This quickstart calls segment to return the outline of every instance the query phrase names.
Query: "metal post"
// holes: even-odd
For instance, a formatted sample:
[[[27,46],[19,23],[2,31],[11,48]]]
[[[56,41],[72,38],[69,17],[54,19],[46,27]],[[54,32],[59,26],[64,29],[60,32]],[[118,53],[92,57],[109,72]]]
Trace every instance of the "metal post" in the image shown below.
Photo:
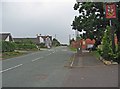
[[[69,45],[71,45],[71,41],[70,43],[71,39],[71,35],[69,33]]]
[[[110,23],[111,33],[112,45],[112,49],[114,54],[115,52],[115,45],[114,34],[114,30],[112,28],[112,21],[110,19]]]
[[[81,43],[78,44],[77,53],[80,54],[82,53],[82,50]],[[81,39],[78,33],[78,31],[77,29],[76,39],[78,42],[82,42],[80,41]]]

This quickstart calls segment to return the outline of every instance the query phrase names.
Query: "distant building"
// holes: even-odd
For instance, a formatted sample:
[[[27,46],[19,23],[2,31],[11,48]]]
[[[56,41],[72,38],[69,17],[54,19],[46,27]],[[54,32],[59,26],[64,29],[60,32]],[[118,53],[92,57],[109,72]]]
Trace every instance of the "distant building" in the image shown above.
[[[46,42],[46,38],[49,37],[52,42],[52,36],[42,36],[37,34],[37,37],[33,38],[14,38],[14,41],[17,42],[23,42],[30,41],[35,44],[37,45],[38,44],[39,45],[41,43],[45,43]]]
[[[46,38],[49,37],[52,42],[52,36],[46,35],[48,36],[42,36],[41,34],[37,34],[37,38],[39,41],[39,43],[45,43],[46,42]]]
[[[0,33],[0,40],[4,41],[13,42],[14,41],[12,37],[11,33]]]
[[[73,41],[71,44],[71,46],[75,48],[79,48],[79,47],[82,43],[82,49],[88,49],[93,47],[95,43],[95,40],[94,39],[92,40],[88,38],[85,40],[84,39],[77,41]],[[115,45],[119,44],[118,43],[117,37],[115,35]]]
[[[88,38],[85,40],[84,39],[77,41],[73,41],[71,45],[73,46],[71,47],[77,48],[81,47],[79,46],[82,45],[82,49],[86,49],[91,48],[94,46],[95,42],[94,38],[93,40],[92,40]]]

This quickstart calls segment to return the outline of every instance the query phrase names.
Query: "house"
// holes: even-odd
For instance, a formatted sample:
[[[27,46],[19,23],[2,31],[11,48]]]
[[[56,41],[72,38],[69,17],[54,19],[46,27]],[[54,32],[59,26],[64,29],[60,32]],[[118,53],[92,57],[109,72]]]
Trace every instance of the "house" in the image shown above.
[[[52,44],[52,36],[46,35],[48,36],[41,36],[41,34],[36,36],[38,37],[36,38],[38,38],[40,43],[45,43],[45,45],[47,48],[51,48]]]
[[[45,43],[47,37],[49,37],[52,42],[52,36],[46,35],[48,36],[43,36],[40,34],[41,35],[37,34],[37,37],[40,43]]]
[[[94,39],[92,40],[88,38],[86,40],[82,39],[77,41],[73,41],[71,45],[73,46],[71,47],[77,48],[81,47],[79,46],[82,45],[82,49],[85,49],[92,48],[95,43],[95,40]]]
[[[82,43],[82,49],[88,49],[93,47],[95,43],[95,40],[94,39],[92,40],[88,38],[85,40],[84,39],[77,41],[73,41],[71,44],[72,47],[75,48],[79,48]],[[115,36],[115,45],[119,44],[118,43],[117,36]]]
[[[86,38],[86,49],[92,48],[94,46],[95,42],[94,38],[93,40],[92,40],[88,38],[87,40]]]
[[[2,41],[6,41],[13,42],[14,41],[12,37],[11,33],[0,33],[0,37]]]

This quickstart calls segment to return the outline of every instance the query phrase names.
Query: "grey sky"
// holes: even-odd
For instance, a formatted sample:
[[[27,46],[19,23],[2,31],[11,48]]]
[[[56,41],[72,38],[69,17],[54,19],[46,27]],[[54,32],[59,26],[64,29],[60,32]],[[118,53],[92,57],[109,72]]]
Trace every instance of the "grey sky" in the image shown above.
[[[71,24],[73,20],[75,15],[77,15],[77,11],[74,11],[73,7],[76,1],[77,0],[71,0],[73,1],[67,0],[3,0],[2,3],[2,31],[5,32],[11,32],[14,38],[15,37],[35,37],[37,33],[38,34],[47,35],[51,35],[54,37],[56,33],[56,37],[60,42],[64,43],[68,43],[69,35],[69,33],[72,37],[74,33],[74,31],[72,31]]]

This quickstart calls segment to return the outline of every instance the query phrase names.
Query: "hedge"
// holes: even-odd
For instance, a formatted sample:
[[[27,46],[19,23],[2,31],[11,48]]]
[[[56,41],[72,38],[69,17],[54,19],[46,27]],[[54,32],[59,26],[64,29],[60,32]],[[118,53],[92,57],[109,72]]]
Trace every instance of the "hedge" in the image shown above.
[[[13,42],[1,41],[0,42],[0,51],[3,52],[11,52],[15,50],[21,50],[19,49],[23,50],[32,49],[36,49],[36,45],[34,44],[25,44],[21,43],[17,44]]]
[[[11,52],[15,50],[15,43],[12,42],[2,41],[0,43],[0,50],[3,52]]]
[[[21,50],[31,49],[35,49],[36,47],[36,45],[34,44],[16,44],[16,49]]]

